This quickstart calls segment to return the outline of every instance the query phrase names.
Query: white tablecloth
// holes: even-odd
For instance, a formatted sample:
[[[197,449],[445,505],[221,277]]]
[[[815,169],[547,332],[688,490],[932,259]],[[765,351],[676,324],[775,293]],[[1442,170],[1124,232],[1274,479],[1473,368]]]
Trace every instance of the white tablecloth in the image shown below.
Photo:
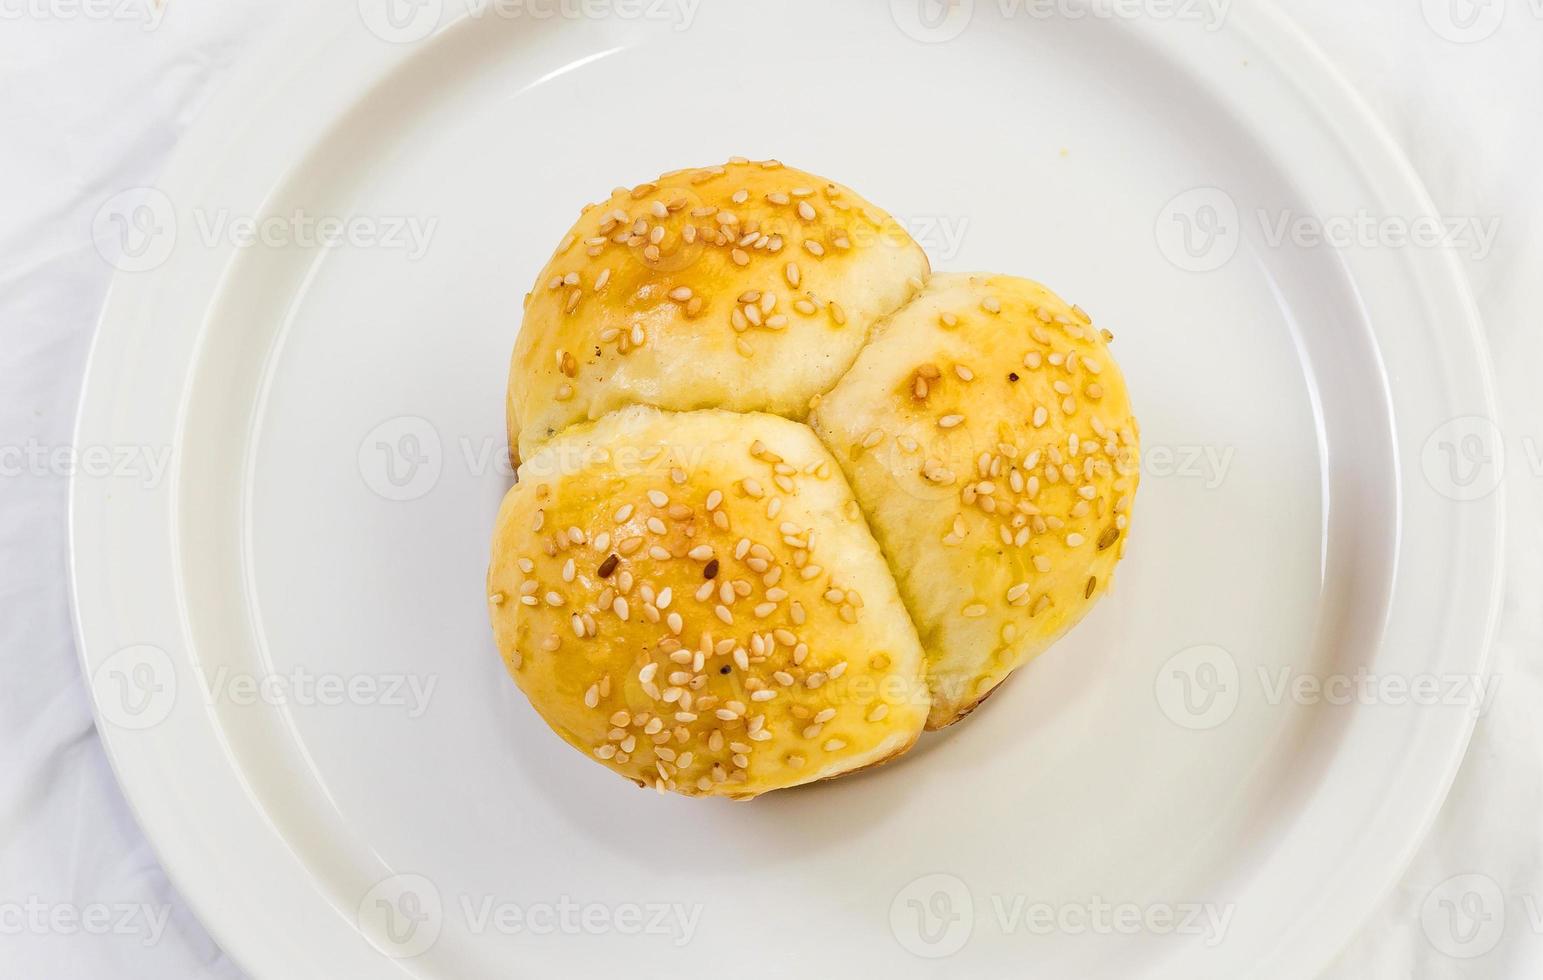
[[[150,183],[211,89],[275,25],[275,4],[237,0],[206,4],[164,0],[0,0],[0,671],[0,977],[34,978],[239,977],[169,885],[122,799],[96,736],[72,641],[67,590],[66,475],[75,404],[89,341],[111,271],[91,243],[92,218],[99,204],[119,189]],[[1291,10],[1388,123],[1445,214],[1501,220],[1493,253],[1464,260],[1486,320],[1505,409],[1509,527],[1508,589],[1495,664],[1501,682],[1441,817],[1410,869],[1330,972],[1334,978],[1503,978],[1543,976],[1543,710],[1543,507],[1543,423],[1538,373],[1543,361],[1543,80],[1543,0],[1293,0]]]

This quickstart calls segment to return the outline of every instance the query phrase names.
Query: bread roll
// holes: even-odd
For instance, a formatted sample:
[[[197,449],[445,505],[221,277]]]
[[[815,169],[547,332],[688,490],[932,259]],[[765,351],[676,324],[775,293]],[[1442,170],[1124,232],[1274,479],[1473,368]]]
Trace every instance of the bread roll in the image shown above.
[[[526,297],[524,323],[511,364],[508,411],[511,444],[524,457],[568,426],[636,403],[674,410],[709,408],[766,412],[803,420],[812,397],[830,389],[856,358],[874,321],[902,305],[930,272],[924,250],[887,214],[842,185],[778,163],[738,159],[721,166],[676,171],[630,189],[617,189],[608,201],[586,208]]]
[[[488,583],[495,635],[509,671],[548,724],[570,744],[637,783],[687,794],[744,798],[877,764],[908,749],[923,729],[929,706],[922,649],[884,560],[836,463],[807,427],[775,416],[708,411],[676,414],[635,407],[566,430],[525,462],[498,515]]]
[[[587,208],[530,293],[511,366],[507,409],[512,454],[524,459],[498,515],[487,585],[495,638],[509,671],[544,720],[568,743],[638,784],[689,795],[746,798],[875,765],[907,751],[922,730],[954,723],[1080,619],[1107,589],[1125,544],[1138,477],[1138,432],[1122,377],[1091,319],[1035,282],[997,275],[931,275],[925,255],[889,216],[844,187],[776,163],[735,160],[724,166],[678,171]]]
[[[1094,327],[1087,315],[1036,283],[1001,275],[937,275],[921,294],[883,325],[841,382],[820,401],[809,422],[842,464],[884,550],[925,646],[933,703],[928,728],[944,727],[966,714],[1008,675],[1074,625],[1108,588],[1121,553],[1139,473],[1137,431],[1123,379],[1106,346],[1108,335]]]

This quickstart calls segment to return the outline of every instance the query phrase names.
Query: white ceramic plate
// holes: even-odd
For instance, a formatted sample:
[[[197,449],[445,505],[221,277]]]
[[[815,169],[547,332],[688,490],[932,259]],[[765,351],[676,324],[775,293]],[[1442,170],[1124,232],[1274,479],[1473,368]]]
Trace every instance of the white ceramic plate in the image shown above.
[[[72,523],[79,640],[108,747],[136,812],[178,885],[220,942],[256,977],[693,975],[1304,976],[1326,963],[1396,876],[1442,800],[1474,721],[1461,680],[1482,673],[1495,599],[1500,501],[1469,480],[1470,416],[1494,417],[1472,306],[1444,249],[1275,239],[1282,217],[1419,219],[1431,209],[1415,178],[1365,111],[1289,24],[1262,5],[1138,5],[765,2],[516,4],[400,3],[391,11],[366,2],[312,14],[211,106],[159,187],[116,197],[102,212],[102,250],[123,267],[103,319],[81,408],[79,445],[174,454],[164,480],[134,468],[74,485]],[[643,794],[558,743],[506,678],[489,637],[482,586],[490,521],[504,489],[502,388],[522,295],[581,204],[620,184],[734,155],[773,156],[847,182],[908,221],[941,269],[1021,272],[1049,283],[1112,329],[1143,425],[1147,474],[1118,588],[1086,623],[970,720],[881,771],[740,806]],[[303,221],[265,221],[263,243],[243,243],[239,219],[296,215],[342,225],[352,241],[318,248]]]

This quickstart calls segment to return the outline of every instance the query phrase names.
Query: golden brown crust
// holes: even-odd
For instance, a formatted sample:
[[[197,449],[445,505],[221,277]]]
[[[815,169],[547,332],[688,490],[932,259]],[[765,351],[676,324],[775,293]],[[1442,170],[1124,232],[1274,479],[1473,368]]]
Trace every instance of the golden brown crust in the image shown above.
[[[904,756],[920,741],[918,736],[884,757],[877,760],[848,771],[823,777],[821,781],[827,781],[849,775],[854,775],[870,771],[888,765]]]
[[[811,398],[831,387],[857,356],[874,321],[895,309],[919,288],[929,271],[926,255],[894,219],[841,184],[773,162],[737,160],[722,166],[678,171],[630,189],[618,189],[607,202],[588,207],[555,253],[526,301],[524,325],[511,363],[509,419],[511,441],[524,456],[569,425],[635,404],[682,411],[704,408],[768,412],[802,420]]]
[[[569,431],[531,457],[501,510],[488,582],[495,635],[513,677],[561,737],[628,778],[689,795],[746,796],[839,774],[893,754],[919,735],[929,709],[921,648],[884,564],[835,463],[806,427],[777,417],[706,411],[678,415],[638,407]]]
[[[1087,316],[1037,283],[1003,275],[937,275],[917,298],[882,324],[851,370],[813,412],[810,423],[843,465],[897,577],[928,654],[934,703],[929,728],[944,728],[1078,621],[1106,590],[1119,557],[1139,476],[1137,430],[1121,375],[1108,353],[1106,339]]]
[[[926,727],[926,731],[939,731],[953,726],[962,721],[979,708],[996,693],[1004,687],[1011,674],[1000,683],[992,687],[974,701],[958,709],[951,716],[941,717],[936,721],[930,716]]]

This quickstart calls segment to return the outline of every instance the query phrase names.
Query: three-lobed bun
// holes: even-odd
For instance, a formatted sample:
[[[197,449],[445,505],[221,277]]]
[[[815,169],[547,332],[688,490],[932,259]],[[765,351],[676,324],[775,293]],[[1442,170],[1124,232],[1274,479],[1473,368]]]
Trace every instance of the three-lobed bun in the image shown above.
[[[572,745],[628,778],[664,791],[743,798],[868,767],[906,752],[922,730],[954,723],[1079,620],[1106,590],[1122,551],[1138,478],[1138,433],[1121,376],[1091,318],[1035,282],[998,275],[930,275],[925,254],[891,217],[840,185],[772,162],[731,161],[727,166],[678,171],[586,208],[530,294],[510,373],[509,437],[524,461],[498,516],[488,583],[495,636],[510,673],[548,724]]]

